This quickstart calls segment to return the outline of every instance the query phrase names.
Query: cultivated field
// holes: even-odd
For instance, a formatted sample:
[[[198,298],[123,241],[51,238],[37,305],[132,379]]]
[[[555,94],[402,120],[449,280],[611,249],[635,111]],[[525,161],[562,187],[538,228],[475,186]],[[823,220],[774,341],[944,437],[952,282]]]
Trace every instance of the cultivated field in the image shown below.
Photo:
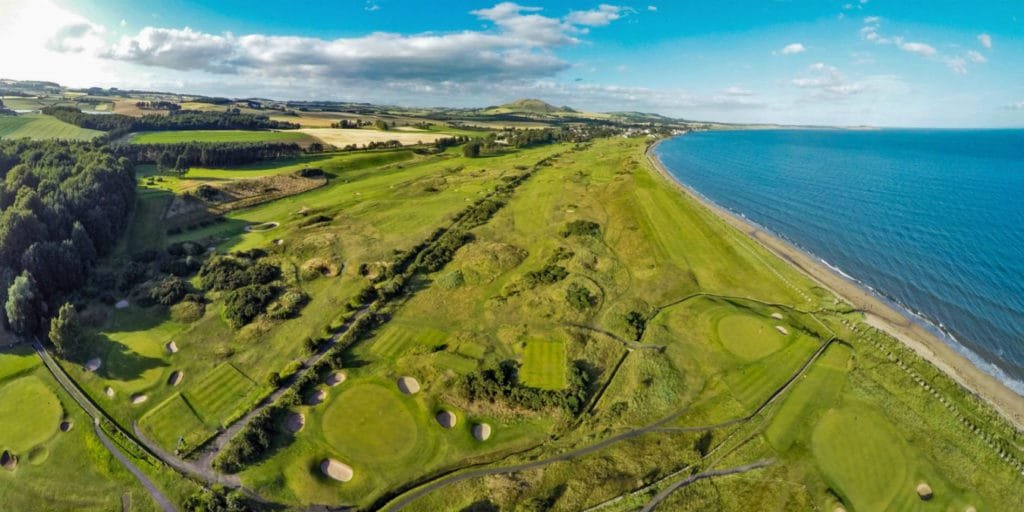
[[[395,140],[404,145],[426,144],[431,143],[440,138],[453,136],[449,133],[439,132],[420,132],[393,130],[381,131],[370,129],[311,128],[303,128],[297,131],[308,135],[339,148],[351,145],[361,147],[372,142],[382,142]]]
[[[91,140],[103,134],[103,132],[81,128],[42,114],[26,114],[17,116],[0,116],[0,138],[7,139],[29,138],[38,140],[49,139],[76,140]]]

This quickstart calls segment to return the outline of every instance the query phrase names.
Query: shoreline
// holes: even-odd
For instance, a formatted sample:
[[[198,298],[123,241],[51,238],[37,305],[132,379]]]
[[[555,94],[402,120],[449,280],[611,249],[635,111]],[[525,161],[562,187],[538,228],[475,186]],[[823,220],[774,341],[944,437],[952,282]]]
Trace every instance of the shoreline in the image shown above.
[[[739,216],[704,197],[671,174],[653,151],[665,138],[648,145],[644,153],[648,161],[659,174],[682,193],[706,208],[730,226],[736,229],[834,294],[864,313],[867,323],[886,332],[933,365],[968,391],[978,396],[992,407],[1018,430],[1024,431],[1024,396],[1019,395],[994,376],[984,371],[948,343],[886,302],[874,293],[830,267],[809,253],[785,241],[748,220]]]

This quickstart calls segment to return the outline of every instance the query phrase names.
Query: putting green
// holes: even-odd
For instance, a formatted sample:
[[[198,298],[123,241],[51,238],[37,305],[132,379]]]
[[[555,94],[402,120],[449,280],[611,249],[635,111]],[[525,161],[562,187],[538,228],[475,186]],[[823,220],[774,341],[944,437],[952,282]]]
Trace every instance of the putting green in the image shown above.
[[[329,405],[322,418],[322,429],[326,440],[337,453],[339,459],[357,468],[362,465],[386,463],[390,464],[410,454],[419,439],[419,427],[411,410],[411,399],[401,396],[396,388],[375,384],[360,384],[349,388],[338,395]]]
[[[26,376],[0,387],[0,417],[3,423],[0,429],[0,447],[10,449],[15,453],[24,455],[32,448],[46,441],[58,431],[63,412],[59,399],[37,376]]]
[[[756,360],[771,354],[780,349],[789,337],[782,334],[767,320],[749,314],[730,314],[719,319],[716,328],[717,335],[723,346],[731,353],[745,360]]]
[[[915,485],[911,460],[912,456],[909,448],[889,421],[870,407],[854,405],[828,411],[817,424],[812,437],[812,449],[815,460],[829,481],[849,502],[857,510],[886,510],[900,493],[913,494]]]

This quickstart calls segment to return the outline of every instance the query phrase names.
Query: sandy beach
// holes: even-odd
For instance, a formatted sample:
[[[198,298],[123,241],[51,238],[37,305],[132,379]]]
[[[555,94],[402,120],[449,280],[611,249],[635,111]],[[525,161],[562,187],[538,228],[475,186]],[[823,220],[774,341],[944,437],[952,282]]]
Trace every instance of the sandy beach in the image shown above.
[[[653,152],[659,142],[649,146],[646,153],[651,164],[666,180],[685,194],[714,213],[728,224],[742,232],[785,261],[789,263],[856,308],[863,311],[869,324],[887,332],[974,394],[980,397],[1020,430],[1024,430],[1024,399],[997,379],[976,366],[968,359],[920,324],[908,318],[868,290],[831,269],[813,256],[702,197],[668,172]]]

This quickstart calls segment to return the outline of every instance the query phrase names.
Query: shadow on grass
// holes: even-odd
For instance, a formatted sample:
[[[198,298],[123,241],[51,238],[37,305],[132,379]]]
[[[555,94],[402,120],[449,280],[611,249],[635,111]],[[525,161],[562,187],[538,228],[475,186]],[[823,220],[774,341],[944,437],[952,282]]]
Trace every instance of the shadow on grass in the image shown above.
[[[95,373],[104,379],[111,380],[130,381],[140,378],[146,371],[156,368],[170,366],[161,359],[140,355],[124,344],[111,339],[104,334],[93,336],[91,347],[88,353],[100,355],[102,359],[102,365]],[[85,361],[75,361],[81,363]]]

